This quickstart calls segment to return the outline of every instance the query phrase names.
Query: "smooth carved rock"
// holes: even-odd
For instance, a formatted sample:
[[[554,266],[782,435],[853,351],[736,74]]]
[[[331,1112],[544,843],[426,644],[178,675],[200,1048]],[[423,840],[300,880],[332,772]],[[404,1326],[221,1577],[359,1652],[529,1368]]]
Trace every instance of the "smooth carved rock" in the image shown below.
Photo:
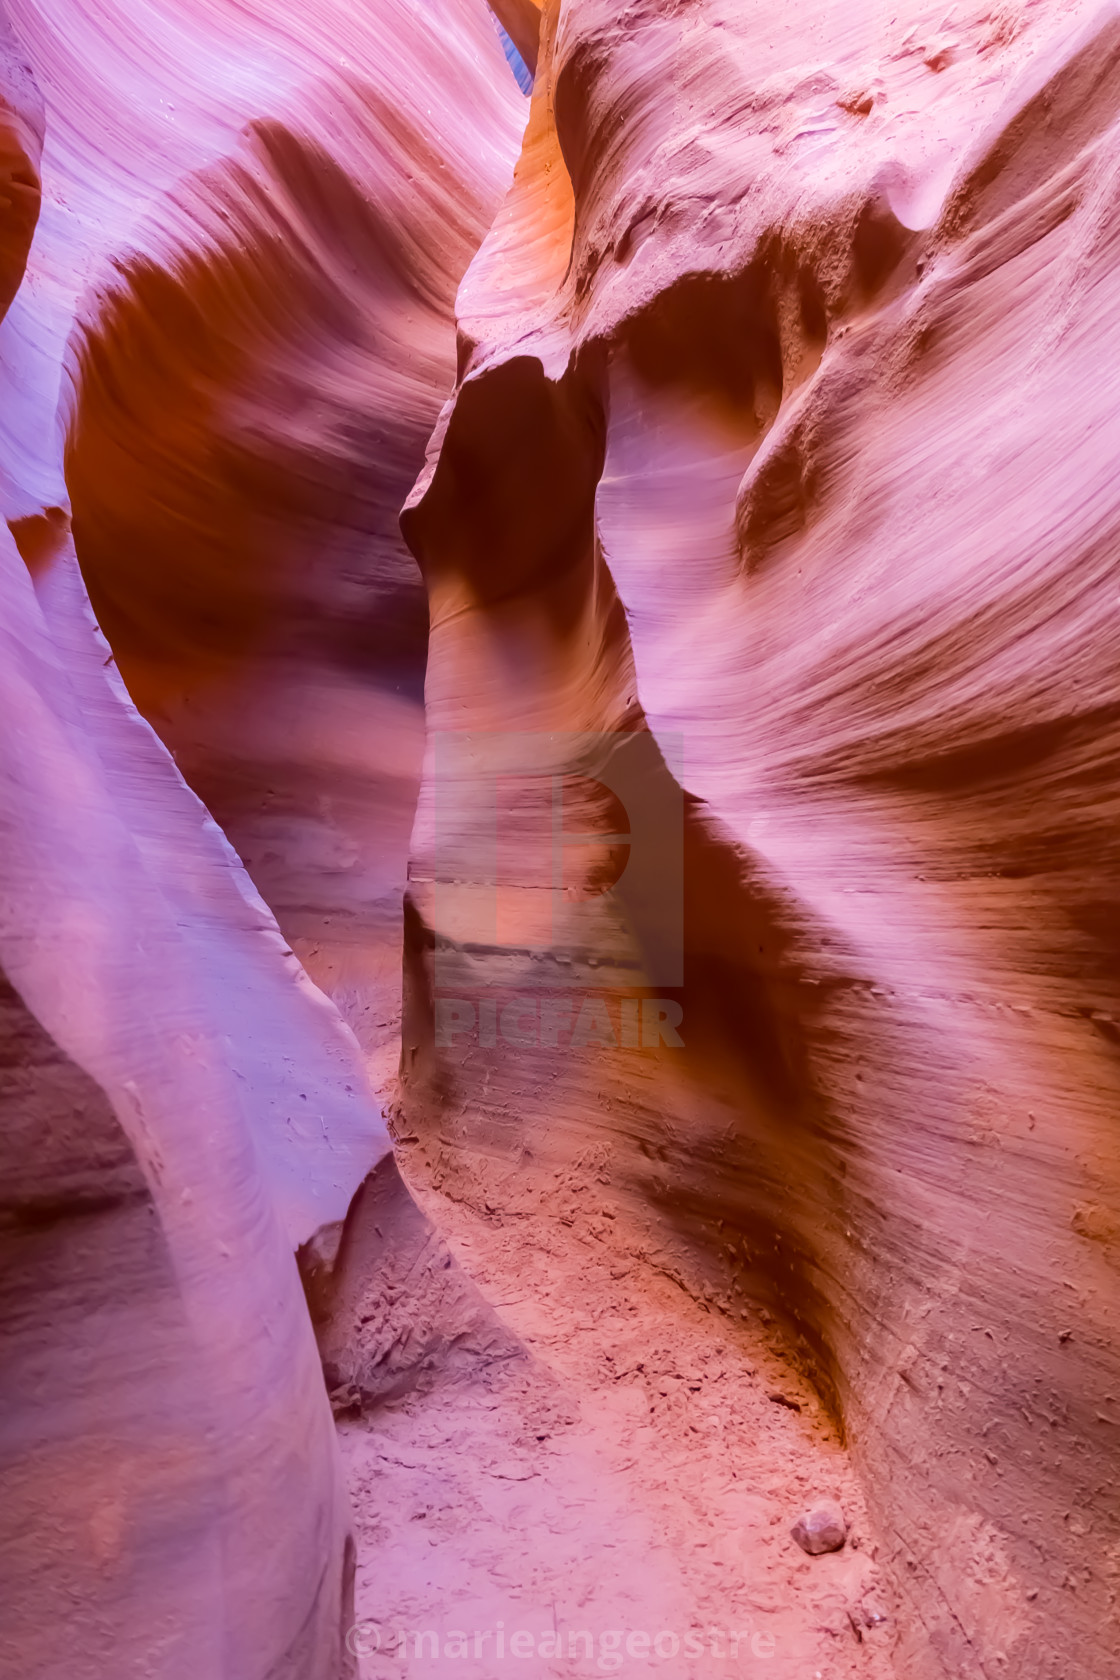
[[[0,1668],[27,1675],[157,1673],[165,1680],[337,1680],[348,1671],[355,1549],[330,1406],[293,1250],[345,1218],[353,1194],[391,1147],[369,1072],[399,1009],[400,902],[422,747],[426,601],[395,521],[454,373],[453,293],[507,183],[523,107],[483,0],[450,0],[437,22],[407,6],[202,5],[28,4],[0,8],[0,315],[0,541],[0,1139],[5,1287],[0,1293]],[[363,1044],[292,951],[301,941],[324,987],[336,987]],[[331,877],[355,886],[347,909],[316,890]],[[45,131],[51,211],[36,226]],[[356,870],[355,831],[375,849]],[[343,941],[320,938],[339,909]]]

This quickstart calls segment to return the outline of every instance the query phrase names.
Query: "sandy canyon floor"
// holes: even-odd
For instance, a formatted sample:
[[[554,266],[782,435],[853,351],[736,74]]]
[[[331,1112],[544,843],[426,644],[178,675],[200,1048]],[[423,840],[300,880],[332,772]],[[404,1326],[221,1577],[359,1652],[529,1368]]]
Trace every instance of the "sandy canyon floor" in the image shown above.
[[[361,1421],[339,1420],[358,1536],[355,1648],[363,1680],[452,1676],[489,1680],[515,1675],[650,1674],[668,1680],[763,1674],[782,1680],[888,1680],[895,1611],[875,1568],[876,1544],[846,1455],[817,1399],[751,1334],[687,1295],[630,1242],[612,1209],[576,1216],[505,1217],[478,1213],[412,1177],[411,1187],[464,1269],[530,1354],[386,1406]],[[791,1524],[819,1497],[840,1499],[851,1528],[844,1551],[811,1558],[790,1537]]]

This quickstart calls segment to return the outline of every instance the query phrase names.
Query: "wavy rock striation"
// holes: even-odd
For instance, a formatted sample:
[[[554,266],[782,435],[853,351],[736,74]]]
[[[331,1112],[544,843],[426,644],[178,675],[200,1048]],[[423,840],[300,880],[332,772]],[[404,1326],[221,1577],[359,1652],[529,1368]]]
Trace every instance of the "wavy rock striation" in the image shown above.
[[[1117,1647],[1118,1073],[1115,612],[1120,11],[1055,1],[887,14],[815,3],[786,17],[751,0],[522,0],[295,4],[297,0],[8,0],[0,20],[0,694],[0,1110],[10,1171],[1,1209],[3,1659],[21,1675],[320,1680],[347,1672],[354,1550],[329,1402],[354,1422],[346,1445],[369,1531],[385,1467],[448,1479],[427,1449],[368,1473],[369,1453],[412,1427],[402,1397],[478,1383],[478,1417],[437,1396],[442,1442],[496,1454],[501,1541],[538,1586],[577,1570],[550,1524],[582,1520],[606,1560],[629,1506],[597,1456],[568,1447],[565,1498],[521,1490],[524,1442],[542,1458],[577,1409],[514,1330],[582,1302],[602,1338],[646,1289],[662,1328],[716,1348],[708,1393],[739,1396],[749,1426],[725,1437],[799,1476],[809,1460],[781,1430],[819,1393],[867,1494],[833,1455],[848,1553],[795,1560],[849,1596],[826,1627],[761,1592],[791,1678],[835,1639],[835,1673],[920,1680],[1111,1680]],[[642,1438],[698,1415],[667,1348],[629,1350],[591,1401],[617,1431],[636,1400]],[[486,1299],[431,1221],[458,1203],[548,1309]],[[669,1545],[635,1540],[625,1592],[693,1614]],[[373,1603],[428,1604],[428,1530],[398,1580],[365,1582]],[[772,1489],[731,1488],[724,1467],[701,1491],[769,1526]],[[891,1612],[866,1599],[856,1538],[877,1558]],[[687,1472],[688,1422],[653,1467]]]
[[[405,1045],[409,1113],[441,1178],[526,1205],[594,1139],[681,1277],[775,1323],[846,1428],[911,1616],[897,1656],[907,1675],[1065,1675],[1073,1628],[1084,1676],[1108,1674],[1117,1637],[1114,1596],[1117,1230],[1113,788],[1114,357],[1120,25],[1114,8],[1084,18],[1057,7],[959,20],[947,42],[917,13],[888,22],[818,8],[780,26],[764,7],[592,4],[546,7],[532,113],[510,197],[460,290],[461,380],[403,522],[432,600],[429,723],[479,737],[449,771],[433,750],[421,802]],[[648,775],[684,790],[683,969],[677,988],[639,911],[600,953],[557,906],[548,819],[564,777],[607,781],[647,738]],[[627,1049],[624,1007],[595,1036],[538,999],[578,980],[594,989],[602,952],[683,1011],[683,1048]],[[512,775],[536,785],[519,799],[526,835],[504,881],[521,910],[495,922],[480,809]],[[531,1046],[517,1055],[469,1004],[493,996],[528,1000],[508,1022]],[[600,843],[566,897],[609,879],[614,817],[599,812]],[[541,731],[536,768],[500,732]]]
[[[0,303],[15,301],[0,332],[3,531],[0,552],[4,855],[0,921],[5,1149],[3,1518],[0,1532],[5,1670],[31,1675],[333,1676],[348,1669],[354,1552],[330,1409],[294,1251],[343,1221],[356,1189],[377,1165],[408,1212],[360,1043],[304,970],[186,772],[262,876],[293,942],[325,928],[321,880],[346,882],[324,900],[341,933],[314,948],[369,1050],[399,1007],[399,906],[419,740],[426,611],[394,521],[453,373],[453,288],[491,213],[515,146],[520,102],[491,19],[480,6],[453,7],[441,31],[403,5],[364,20],[340,5],[324,20],[296,7],[47,7],[13,3],[0,38],[7,197],[0,226]],[[44,107],[46,206],[22,284],[37,207]]]

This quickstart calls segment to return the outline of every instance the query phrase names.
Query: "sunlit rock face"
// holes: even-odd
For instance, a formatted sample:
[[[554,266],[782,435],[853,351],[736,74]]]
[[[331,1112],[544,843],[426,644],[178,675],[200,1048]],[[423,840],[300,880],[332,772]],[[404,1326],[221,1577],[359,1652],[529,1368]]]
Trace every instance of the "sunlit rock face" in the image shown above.
[[[68,192],[80,192],[98,252],[95,289],[81,289],[67,358],[75,385],[66,438],[66,483],[84,577],[131,693],[233,842],[312,976],[338,1003],[386,1086],[399,1056],[400,904],[422,754],[427,608],[421,581],[399,534],[398,515],[455,372],[454,292],[506,189],[527,106],[504,63],[495,21],[480,2],[429,11],[402,3],[363,8],[335,2],[313,15],[302,7],[184,9],[178,28],[153,26],[142,73],[136,65],[129,8],[109,8],[97,25],[98,65],[143,134],[90,184],[84,162],[105,145],[93,116],[63,158]],[[66,27],[52,22],[40,40],[65,117],[78,115],[85,70],[69,56]],[[183,30],[189,43],[189,76],[177,62]],[[100,228],[115,219],[121,230],[109,244]]]
[[[490,14],[479,4],[447,8],[438,29],[415,9],[76,6],[15,5],[0,31],[0,306],[12,305],[0,330],[0,677],[3,850],[0,868],[0,1118],[5,1138],[2,1469],[0,1667],[25,1676],[333,1677],[347,1670],[354,1551],[330,1408],[294,1251],[342,1223],[356,1189],[375,1167],[401,1202],[377,1090],[400,993],[400,902],[420,754],[427,607],[395,521],[454,373],[453,291],[506,185],[525,112]],[[320,980],[340,993],[362,1045],[292,952],[313,933]],[[245,872],[266,886],[284,933]]]
[[[898,1656],[906,1675],[1063,1674],[1103,1675],[1115,1664],[1118,1190],[1115,773],[1117,230],[1120,226],[1119,14],[1045,5],[985,14],[729,5],[546,8],[533,110],[513,188],[458,296],[465,367],[404,521],[432,601],[427,721],[435,733],[417,829],[405,1042],[410,1115],[443,1179],[524,1211],[592,1150],[680,1275],[728,1307],[773,1318],[844,1423],[912,1613]],[[557,788],[582,776],[607,784],[645,731],[684,793],[683,974],[645,974],[641,914],[605,983],[606,1025],[578,1017],[604,954],[578,935],[570,901],[612,880],[615,815],[586,806],[585,878],[555,876]],[[680,1005],[682,1048],[626,1042],[626,986]],[[483,819],[487,800],[524,832],[495,913]],[[500,805],[511,779],[534,780],[511,731],[539,731],[537,788]],[[441,771],[438,731],[478,730],[472,752]]]
[[[1115,762],[1120,12],[1048,1],[935,10],[585,1],[350,2],[9,0],[0,18],[0,682],[0,1118],[8,1173],[0,1213],[3,1436],[0,1654],[19,1675],[320,1680],[347,1672],[353,1550],[326,1389],[354,1409],[524,1350],[457,1269],[396,1175],[385,1112],[407,1175],[523,1229],[594,1213],[712,1313],[814,1383],[847,1440],[868,1497],[899,1680],[1113,1680],[1117,1626],[1118,1256]]]

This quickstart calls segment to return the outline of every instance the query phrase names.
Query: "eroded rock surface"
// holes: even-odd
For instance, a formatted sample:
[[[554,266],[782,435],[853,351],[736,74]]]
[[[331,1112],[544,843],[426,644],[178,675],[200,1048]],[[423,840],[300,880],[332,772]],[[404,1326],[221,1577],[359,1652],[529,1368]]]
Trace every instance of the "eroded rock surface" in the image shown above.
[[[768,7],[546,7],[533,111],[511,195],[459,294],[466,365],[404,522],[433,603],[427,714],[434,730],[478,729],[485,753],[457,790],[432,759],[417,832],[409,1114],[442,1181],[520,1206],[594,1138],[692,1287],[776,1320],[848,1432],[890,1560],[912,1603],[898,1655],[906,1674],[1065,1674],[1075,1625],[1080,1673],[1105,1675],[1117,1637],[1112,1576],[1116,1257],[1108,1237],[1088,1238],[1085,1208],[1116,1208],[1113,734],[1115,275],[1118,14],[1054,6],[954,17],[950,44],[932,14],[808,11],[779,21]],[[551,837],[529,821],[514,873],[524,934],[501,933],[463,861],[477,846],[481,783],[510,773],[494,731],[541,730],[541,812],[558,777],[602,776],[629,733],[651,732],[685,794],[683,985],[655,984],[682,1007],[684,1048],[635,1055],[621,1012],[597,1043],[544,1033],[515,1057],[453,1019],[439,1043],[439,992],[542,996],[542,963],[572,956],[554,936]]]
[[[472,201],[440,185],[440,157],[403,108],[459,76],[462,101],[492,80],[496,106],[518,109],[499,42],[487,12],[467,6],[422,67],[415,13],[359,24],[341,7],[327,31],[303,11],[42,7],[14,5],[0,41],[0,138],[13,155],[0,218],[0,303],[16,297],[0,331],[0,668],[2,825],[0,960],[12,992],[4,1013],[5,1211],[2,1666],[15,1675],[313,1677],[348,1672],[354,1552],[334,1428],[294,1250],[346,1216],[352,1196],[390,1146],[359,1042],[300,964],[234,851],[167,751],[169,745],[251,858],[235,813],[262,803],[297,855],[275,907],[304,909],[297,858],[345,871],[346,828],[383,815],[360,886],[329,910],[373,933],[358,941],[355,1021],[392,1022],[401,895],[424,644],[423,592],[382,536],[413,476],[453,366],[452,295],[471,248]],[[425,158],[429,197],[403,226],[385,182],[405,183]],[[378,412],[394,416],[383,477],[349,482],[378,436]],[[312,625],[299,557],[331,576]],[[379,296],[382,345],[380,396],[370,392],[371,314]],[[491,156],[473,159],[482,198],[503,151],[499,122]],[[47,199],[30,257],[41,144]],[[364,674],[369,634],[388,650],[371,684]],[[386,749],[367,762],[353,745],[379,729]],[[173,728],[175,705],[212,723]],[[322,786],[330,753],[353,768]],[[120,661],[93,617],[86,582]],[[162,742],[135,706],[163,720]]]
[[[343,4],[8,0],[0,26],[0,752],[0,1106],[11,1173],[4,1204],[4,1660],[31,1675],[396,1676],[401,1658],[367,1629],[433,1630],[444,1671],[491,1680],[486,1652],[447,1653],[449,1607],[493,1629],[526,1610],[540,1674],[570,1672],[548,1639],[586,1614],[602,1654],[708,1680],[732,1631],[774,1675],[913,1680],[1112,1680],[1117,1646],[1117,1022],[1116,691],[1120,11],[1061,1],[890,10],[675,0]],[[852,1529],[844,1549],[804,1557],[789,1525],[837,1498]],[[353,1505],[341,1487],[330,1400],[340,1416]]]

